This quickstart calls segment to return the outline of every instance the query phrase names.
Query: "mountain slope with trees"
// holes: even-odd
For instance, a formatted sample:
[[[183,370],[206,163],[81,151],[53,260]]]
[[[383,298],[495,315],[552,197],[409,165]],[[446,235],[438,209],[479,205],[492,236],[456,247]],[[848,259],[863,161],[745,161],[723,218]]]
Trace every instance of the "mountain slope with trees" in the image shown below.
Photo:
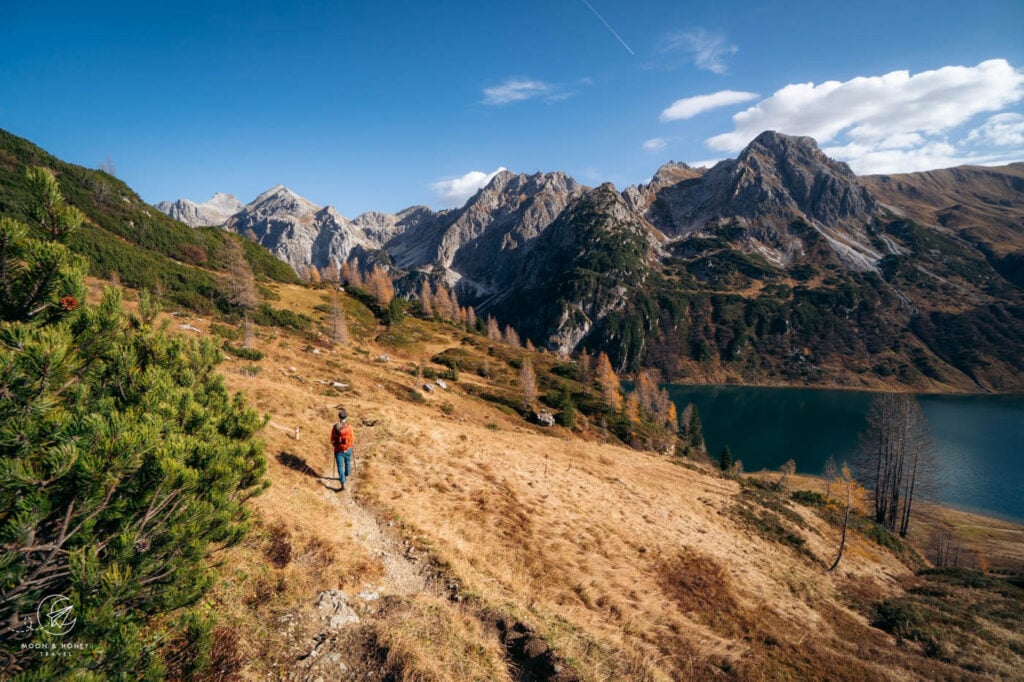
[[[110,174],[64,162],[25,140],[0,129],[0,213],[22,221],[28,217],[33,201],[24,170],[33,165],[53,170],[62,194],[85,215],[83,224],[69,239],[68,245],[74,252],[87,256],[89,274],[107,279],[115,276],[125,285],[148,288],[181,306],[208,311],[224,304],[217,272],[227,271],[226,242],[233,237],[219,229],[194,229],[172,219],[145,203],[123,182]],[[293,269],[248,240],[240,240],[247,259],[257,276],[274,281],[298,281]]]
[[[590,209],[594,192],[561,173],[499,174],[461,208],[437,213],[421,207],[393,216],[374,214],[347,221],[329,207],[272,223],[261,223],[254,203],[229,221],[299,268],[319,268],[335,273],[351,258],[390,266],[393,277],[409,282],[399,292],[414,295],[423,277],[452,286],[461,302],[513,324],[536,343],[563,351],[606,351],[620,372],[656,366],[669,380],[884,387],[934,391],[1009,391],[1024,388],[1024,183],[1020,163],[1000,168],[961,168],[891,176],[856,177],[846,165],[828,158],[811,139],[767,131],[738,155],[707,170],[668,163],[645,185],[627,188],[606,204],[608,215]],[[644,234],[645,254],[636,257],[631,240],[599,239],[588,244],[548,234],[567,221],[596,235],[612,222],[637,226]],[[643,270],[617,288],[613,300],[597,281],[615,277],[614,265],[624,258],[638,262]],[[580,247],[597,252],[586,255],[598,269],[572,266]],[[555,262],[567,266],[563,272],[550,271]],[[579,215],[586,213],[592,225],[581,225]],[[332,217],[319,229],[321,214]]]

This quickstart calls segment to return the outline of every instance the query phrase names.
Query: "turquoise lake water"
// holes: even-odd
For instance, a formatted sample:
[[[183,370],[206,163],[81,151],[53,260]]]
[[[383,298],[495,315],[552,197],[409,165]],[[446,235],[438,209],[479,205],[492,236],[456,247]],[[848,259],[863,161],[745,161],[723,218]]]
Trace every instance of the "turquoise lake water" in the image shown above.
[[[680,411],[691,401],[699,408],[709,453],[716,458],[727,443],[734,457],[743,461],[745,470],[778,469],[787,459],[794,458],[799,472],[819,475],[830,453],[839,463],[856,457],[860,433],[864,431],[871,393],[812,389],[674,385],[667,388]],[[1024,523],[1024,396],[941,396],[925,395],[917,397],[931,428],[935,449],[942,467],[942,484],[938,500],[951,506]]]

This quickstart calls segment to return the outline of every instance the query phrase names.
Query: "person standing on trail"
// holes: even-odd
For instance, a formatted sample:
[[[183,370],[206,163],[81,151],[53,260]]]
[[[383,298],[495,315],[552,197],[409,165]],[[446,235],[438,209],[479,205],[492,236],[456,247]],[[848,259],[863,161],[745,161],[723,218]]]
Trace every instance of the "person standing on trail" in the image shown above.
[[[338,413],[338,422],[333,425],[331,435],[331,443],[336,460],[338,471],[338,476],[341,486],[341,490],[345,490],[345,481],[351,474],[354,443],[354,433],[352,427],[347,421],[347,410],[341,409]]]

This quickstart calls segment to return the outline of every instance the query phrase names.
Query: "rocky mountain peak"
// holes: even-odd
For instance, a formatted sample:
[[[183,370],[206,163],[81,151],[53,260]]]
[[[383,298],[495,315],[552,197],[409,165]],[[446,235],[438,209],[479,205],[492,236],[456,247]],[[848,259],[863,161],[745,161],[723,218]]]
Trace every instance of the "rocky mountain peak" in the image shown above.
[[[499,173],[466,204],[467,208],[475,204],[493,205],[497,202],[504,202],[510,199],[533,196],[544,193],[559,195],[576,195],[584,188],[573,178],[562,172],[555,172],[527,174],[517,174],[504,169]]]
[[[156,204],[155,208],[175,219],[194,227],[224,224],[229,218],[243,208],[243,204],[233,195],[216,192],[210,200],[202,203],[197,203],[185,198],[173,202],[165,201]]]
[[[813,138],[789,136],[771,130],[762,133],[743,150],[734,163],[724,169],[730,176],[734,199],[739,201],[744,212],[759,215],[770,213],[802,213],[807,221],[835,225],[850,221],[866,222],[879,208],[869,192],[860,184],[848,165],[830,158],[821,151]]]

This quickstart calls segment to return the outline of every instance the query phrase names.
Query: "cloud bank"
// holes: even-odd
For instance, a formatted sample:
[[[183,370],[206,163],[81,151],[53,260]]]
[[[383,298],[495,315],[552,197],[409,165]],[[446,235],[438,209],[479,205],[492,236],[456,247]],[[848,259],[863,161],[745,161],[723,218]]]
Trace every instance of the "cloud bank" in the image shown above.
[[[479,171],[472,171],[458,177],[438,181],[432,184],[432,188],[438,195],[446,207],[456,207],[461,206],[481,188],[485,186],[499,173],[507,169],[500,167],[489,174]]]
[[[1007,145],[1021,145],[1020,137],[1024,135],[1024,116],[1012,113],[998,114],[957,142],[948,139],[953,130],[985,112],[997,112],[1024,99],[1024,74],[1003,59],[992,59],[973,67],[949,66],[912,75],[906,69],[872,77],[858,77],[842,82],[789,84],[748,109],[733,116],[734,130],[705,140],[710,149],[736,153],[763,130],[815,137],[826,153],[849,162],[857,172],[906,172],[962,163],[999,162],[1008,152]],[[1004,147],[1001,156],[998,150],[980,148],[984,145]]]
[[[659,118],[663,122],[688,119],[707,111],[756,99],[760,95],[756,93],[728,90],[724,90],[715,93],[690,97],[677,100],[666,109],[662,111]]]

